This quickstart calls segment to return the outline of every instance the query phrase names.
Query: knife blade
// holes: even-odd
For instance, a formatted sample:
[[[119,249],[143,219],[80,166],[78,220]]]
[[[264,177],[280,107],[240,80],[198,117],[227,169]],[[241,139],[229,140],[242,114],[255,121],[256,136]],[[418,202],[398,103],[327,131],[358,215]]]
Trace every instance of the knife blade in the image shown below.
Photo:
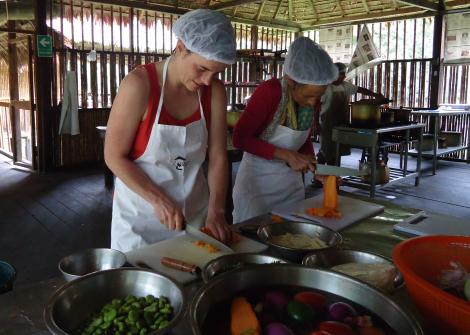
[[[228,253],[234,253],[233,249],[232,249],[226,245],[214,238],[202,232],[197,228],[189,224],[186,224],[186,233],[190,236],[198,240],[201,240],[212,245],[216,247],[221,251]]]
[[[331,165],[317,164],[315,166],[315,173],[319,175],[324,175],[345,176],[362,176],[367,175],[367,171],[354,169]]]

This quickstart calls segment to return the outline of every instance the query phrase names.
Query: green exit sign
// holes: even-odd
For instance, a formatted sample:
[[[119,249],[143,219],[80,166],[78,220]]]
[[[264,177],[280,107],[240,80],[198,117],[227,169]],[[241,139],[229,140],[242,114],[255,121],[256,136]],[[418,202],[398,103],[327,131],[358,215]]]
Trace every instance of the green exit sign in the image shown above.
[[[52,40],[51,36],[47,35],[37,35],[37,47],[38,57],[52,57]]]

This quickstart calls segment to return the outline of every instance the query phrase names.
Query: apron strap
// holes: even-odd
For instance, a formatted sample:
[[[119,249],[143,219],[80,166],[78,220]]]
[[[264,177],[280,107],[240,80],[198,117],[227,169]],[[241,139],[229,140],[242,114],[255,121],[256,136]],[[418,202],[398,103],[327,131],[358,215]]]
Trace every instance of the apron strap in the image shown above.
[[[159,120],[161,113],[163,103],[164,95],[164,89],[166,81],[167,74],[169,62],[171,58],[171,56],[169,56],[165,61],[163,71],[163,79],[162,83],[161,90],[158,107],[157,108],[157,112],[155,120],[155,124],[159,124]],[[204,112],[201,100],[200,91],[200,90],[197,91],[199,106],[199,107],[201,115],[200,117],[205,127],[206,125],[206,121]]]

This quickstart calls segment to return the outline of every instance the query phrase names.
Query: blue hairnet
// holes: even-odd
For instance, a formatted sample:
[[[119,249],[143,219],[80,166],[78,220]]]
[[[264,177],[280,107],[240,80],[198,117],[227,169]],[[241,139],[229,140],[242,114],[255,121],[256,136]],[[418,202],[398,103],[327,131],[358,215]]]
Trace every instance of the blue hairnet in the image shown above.
[[[338,79],[338,69],[333,63],[328,53],[317,44],[307,37],[299,37],[290,45],[284,64],[284,73],[288,75],[291,79],[301,84],[320,85],[327,85]]]
[[[226,64],[233,64],[236,59],[236,45],[234,33],[231,23],[222,13],[207,9],[198,9],[187,13],[180,17],[176,22],[173,28],[176,37],[180,39],[189,50],[198,54],[209,60],[216,61]]]

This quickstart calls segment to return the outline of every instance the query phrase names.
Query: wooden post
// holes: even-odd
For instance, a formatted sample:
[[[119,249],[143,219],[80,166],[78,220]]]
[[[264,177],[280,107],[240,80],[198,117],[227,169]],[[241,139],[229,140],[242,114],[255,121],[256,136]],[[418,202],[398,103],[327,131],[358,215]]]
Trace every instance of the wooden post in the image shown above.
[[[439,0],[439,10],[434,18],[434,37],[432,61],[431,66],[432,70],[431,74],[430,91],[430,108],[434,109],[438,109],[438,103],[441,70],[442,39],[443,33],[443,24],[444,2],[443,0]]]
[[[34,56],[35,62],[35,71],[37,99],[38,135],[38,151],[39,155],[38,172],[48,172],[54,167],[53,144],[54,134],[57,129],[53,129],[53,118],[51,104],[52,100],[51,96],[52,90],[52,58],[46,57],[37,57],[37,47],[36,45]],[[48,29],[46,23],[46,14],[48,6],[51,5],[48,0],[36,0],[35,5],[36,34],[48,34]]]
[[[10,106],[9,110],[10,114],[10,120],[12,132],[12,143],[11,143],[14,163],[22,160],[21,131],[18,109],[10,103],[13,101],[18,101],[19,99],[18,81],[17,50],[16,43],[11,42],[16,38],[16,33],[8,33],[8,52],[9,86],[9,90]],[[8,21],[8,28],[14,31],[15,25],[15,21]]]

